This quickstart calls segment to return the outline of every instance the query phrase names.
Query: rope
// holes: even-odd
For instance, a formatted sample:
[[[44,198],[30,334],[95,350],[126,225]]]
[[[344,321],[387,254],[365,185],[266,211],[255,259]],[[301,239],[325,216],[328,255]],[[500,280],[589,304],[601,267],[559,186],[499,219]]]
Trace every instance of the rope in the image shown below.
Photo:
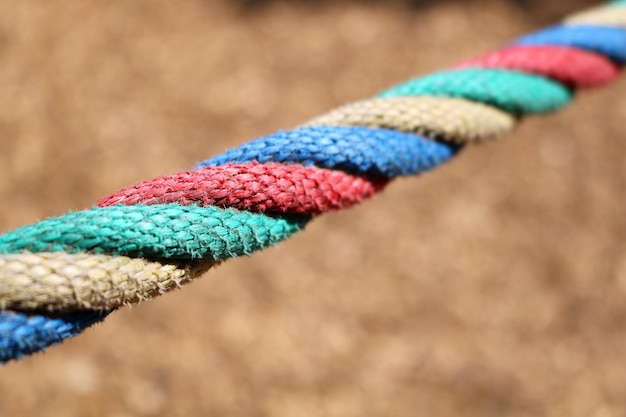
[[[620,0],[567,18],[563,24],[527,35],[494,52],[462,62],[448,70],[417,78],[382,92],[378,97],[347,105],[316,118],[298,128],[261,137],[198,164],[192,170],[145,181],[101,199],[94,208],[46,220],[0,235],[0,363],[30,354],[75,335],[102,319],[121,306],[146,300],[186,284],[216,264],[233,257],[250,254],[275,244],[302,230],[313,217],[327,211],[347,208],[373,196],[395,177],[419,174],[445,163],[468,144],[497,136],[513,129],[520,117],[556,111],[572,101],[574,89],[602,86],[614,80],[626,59],[626,0]]]
[[[413,133],[427,137],[437,138],[452,142],[476,141],[496,136],[512,129],[516,119],[507,113],[485,105],[466,100],[446,97],[422,97],[399,97],[394,99],[376,98],[347,105],[310,121],[304,126],[362,126],[372,128],[384,128]]]
[[[122,256],[94,255],[85,253],[71,254],[63,252],[45,253],[8,254],[0,258],[0,269],[7,272],[3,277],[3,288],[11,288],[10,298],[2,299],[1,309],[33,310],[44,307],[47,311],[98,310],[112,309],[122,305],[129,305],[166,292],[190,282],[214,264],[210,262],[167,264]]]

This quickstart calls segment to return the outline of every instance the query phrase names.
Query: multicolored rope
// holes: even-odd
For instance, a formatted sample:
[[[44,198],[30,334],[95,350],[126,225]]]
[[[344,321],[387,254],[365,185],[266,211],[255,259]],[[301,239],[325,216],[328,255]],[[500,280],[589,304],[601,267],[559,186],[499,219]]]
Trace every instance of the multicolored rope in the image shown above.
[[[626,0],[568,17],[564,23],[521,38],[499,50],[455,65],[452,69],[417,78],[381,93],[378,97],[344,106],[314,119],[298,128],[259,138],[199,164],[192,170],[143,182],[104,198],[93,208],[52,218],[0,235],[0,363],[39,351],[74,335],[100,321],[120,306],[148,299],[186,284],[213,266],[232,257],[250,254],[282,241],[304,228],[313,217],[327,211],[346,208],[369,198],[398,176],[414,175],[432,169],[453,158],[466,144],[495,137],[513,129],[522,116],[556,111],[570,102],[575,89],[602,86],[614,80],[626,59]]]

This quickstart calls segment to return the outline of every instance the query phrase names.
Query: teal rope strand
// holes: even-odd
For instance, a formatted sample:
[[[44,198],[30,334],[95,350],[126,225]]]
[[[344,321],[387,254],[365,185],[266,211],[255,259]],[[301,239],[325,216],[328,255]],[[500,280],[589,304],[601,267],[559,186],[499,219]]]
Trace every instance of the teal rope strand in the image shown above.
[[[61,252],[75,253],[86,252],[164,259],[199,259],[215,262],[255,252],[286,239],[298,231],[303,229],[311,217],[307,216],[293,216],[273,217],[267,215],[213,207],[181,206],[177,204],[160,205],[114,206],[69,213],[65,215],[25,226],[0,236],[0,253],[39,252]]]
[[[380,97],[413,96],[442,96],[463,98],[495,106],[515,115],[546,113],[554,111],[568,104],[572,99],[572,92],[564,85],[541,76],[513,71],[488,69],[466,69],[441,72],[411,80],[380,93]]]

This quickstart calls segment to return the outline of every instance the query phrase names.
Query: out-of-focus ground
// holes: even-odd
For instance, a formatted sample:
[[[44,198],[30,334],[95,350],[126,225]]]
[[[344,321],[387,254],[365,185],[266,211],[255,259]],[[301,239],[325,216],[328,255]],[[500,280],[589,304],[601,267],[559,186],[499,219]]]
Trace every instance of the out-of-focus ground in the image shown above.
[[[260,255],[228,262],[182,290],[116,314],[80,337],[0,369],[0,416],[88,417],[93,416],[276,416],[398,416],[535,416],[606,417],[626,415],[626,237],[625,195],[626,85],[624,79],[608,88],[580,94],[573,105],[558,114],[530,119],[503,140],[469,148],[452,163],[418,178],[399,180],[374,200],[352,210],[322,216],[295,238]],[[544,25],[594,1],[314,1],[25,0],[0,2],[0,229],[4,231],[50,216],[88,207],[100,197],[139,180],[186,169],[201,160],[254,137],[296,125],[335,106],[372,95],[406,78],[440,69]]]

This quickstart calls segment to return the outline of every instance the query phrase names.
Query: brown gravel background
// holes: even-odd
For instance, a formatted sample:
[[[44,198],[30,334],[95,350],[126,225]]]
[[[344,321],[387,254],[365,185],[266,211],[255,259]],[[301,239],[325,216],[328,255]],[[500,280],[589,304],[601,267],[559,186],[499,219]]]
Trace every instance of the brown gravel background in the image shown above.
[[[359,208],[321,217],[299,236],[263,254],[226,263],[182,291],[113,315],[105,323],[62,345],[0,369],[0,416],[90,417],[167,416],[398,416],[573,416],[606,417],[626,415],[626,222],[624,218],[626,85],[624,79],[610,88],[582,93],[574,105],[555,115],[527,120],[507,139],[467,149],[455,162],[420,178],[397,181],[382,195]],[[7,0],[0,3],[0,229],[6,230],[53,215],[88,207],[101,196],[143,179],[188,168],[196,162],[256,136],[296,125],[339,104],[369,96],[410,76],[433,71],[489,49],[595,1],[350,1],[116,0]]]

